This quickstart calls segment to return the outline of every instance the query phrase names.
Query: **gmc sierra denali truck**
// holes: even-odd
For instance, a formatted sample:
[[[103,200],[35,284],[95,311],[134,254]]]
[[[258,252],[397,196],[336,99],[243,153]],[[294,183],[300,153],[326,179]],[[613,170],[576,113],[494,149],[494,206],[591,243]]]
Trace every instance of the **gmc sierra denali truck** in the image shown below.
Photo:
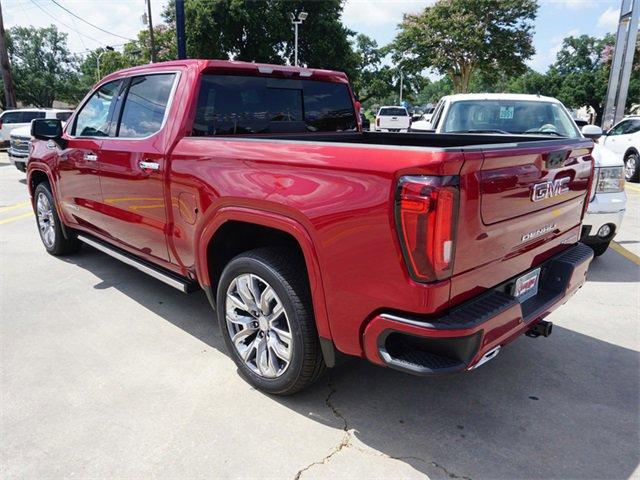
[[[343,72],[226,61],[186,60],[142,66],[111,74],[96,85],[63,127],[60,121],[44,119],[32,123],[33,140],[27,182],[44,248],[53,255],[72,254],[84,242],[186,293],[203,288],[213,307],[227,347],[241,374],[255,387],[274,394],[292,394],[313,382],[341,354],[365,358],[376,364],[419,375],[468,371],[495,357],[502,347],[522,334],[548,336],[552,325],[543,319],[582,286],[593,252],[577,242],[593,173],[591,140],[512,135],[448,134],[393,134],[361,132],[357,104]]]

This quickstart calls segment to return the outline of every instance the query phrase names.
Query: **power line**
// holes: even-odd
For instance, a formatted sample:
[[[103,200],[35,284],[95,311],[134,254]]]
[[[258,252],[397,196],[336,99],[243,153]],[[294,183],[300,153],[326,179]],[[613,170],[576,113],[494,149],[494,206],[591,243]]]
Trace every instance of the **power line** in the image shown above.
[[[55,21],[61,25],[73,31],[79,35],[81,35],[101,45],[105,45],[104,43],[94,38],[84,34],[66,24],[62,22],[57,18],[45,9],[34,0],[30,0],[34,5],[38,7],[41,11],[50,17]]]
[[[122,39],[132,41],[136,41],[136,40],[126,37],[113,33],[93,24],[76,14],[71,11],[59,3],[55,0],[51,0],[51,2],[71,15],[75,17],[85,23],[103,32]]]

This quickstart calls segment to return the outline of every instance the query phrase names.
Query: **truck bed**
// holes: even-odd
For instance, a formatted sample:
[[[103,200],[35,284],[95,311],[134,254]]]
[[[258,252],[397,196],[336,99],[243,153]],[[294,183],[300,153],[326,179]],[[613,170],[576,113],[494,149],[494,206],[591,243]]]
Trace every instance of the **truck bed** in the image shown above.
[[[328,134],[318,133],[263,135],[236,135],[235,138],[263,139],[314,142],[333,143],[343,143],[365,145],[380,145],[402,147],[418,147],[438,149],[473,147],[504,144],[510,144],[514,146],[536,142],[548,142],[564,144],[570,139],[546,135],[535,136],[531,135],[476,134],[447,134],[425,133],[394,133],[358,132],[344,132]]]

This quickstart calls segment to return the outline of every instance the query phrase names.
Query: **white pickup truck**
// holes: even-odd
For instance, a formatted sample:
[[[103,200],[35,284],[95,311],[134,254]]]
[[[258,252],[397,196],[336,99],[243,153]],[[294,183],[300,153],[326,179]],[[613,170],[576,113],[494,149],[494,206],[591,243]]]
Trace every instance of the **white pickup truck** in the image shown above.
[[[372,131],[385,132],[408,132],[411,126],[411,117],[405,107],[399,106],[382,106],[379,110],[376,116],[375,121],[371,129]]]
[[[587,137],[597,140],[602,134],[602,129],[593,125],[586,125],[580,130],[562,103],[555,98],[536,95],[516,94],[501,94],[480,93],[444,96],[437,104],[430,123],[416,121],[411,127],[411,132],[451,133],[547,135],[553,138],[564,137],[568,138]],[[597,256],[604,253],[619,229],[626,209],[626,196],[624,190],[624,163],[621,157],[617,157],[596,142],[593,152],[596,171],[587,213],[583,221],[581,241],[591,247]]]

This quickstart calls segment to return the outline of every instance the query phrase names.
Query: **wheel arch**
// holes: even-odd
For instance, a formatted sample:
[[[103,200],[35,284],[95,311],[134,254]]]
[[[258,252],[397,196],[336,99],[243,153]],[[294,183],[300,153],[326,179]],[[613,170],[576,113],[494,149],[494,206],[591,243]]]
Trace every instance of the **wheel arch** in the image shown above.
[[[326,307],[325,295],[317,253],[311,237],[302,224],[292,218],[275,213],[255,210],[244,207],[223,207],[215,213],[212,219],[205,224],[197,238],[196,253],[196,274],[211,303],[215,307],[215,290],[217,283],[216,272],[220,272],[232,257],[243,251],[247,251],[246,247],[256,248],[260,246],[266,246],[264,242],[241,242],[237,247],[226,251],[219,257],[215,256],[214,248],[224,243],[229,232],[235,228],[267,233],[270,240],[276,238],[297,248],[305,263],[316,324],[327,363],[330,367],[331,361],[329,349],[325,352],[327,340],[333,342]]]
[[[639,155],[640,153],[636,147],[632,146],[627,149],[624,154],[623,159],[626,159],[628,155],[633,154]]]

